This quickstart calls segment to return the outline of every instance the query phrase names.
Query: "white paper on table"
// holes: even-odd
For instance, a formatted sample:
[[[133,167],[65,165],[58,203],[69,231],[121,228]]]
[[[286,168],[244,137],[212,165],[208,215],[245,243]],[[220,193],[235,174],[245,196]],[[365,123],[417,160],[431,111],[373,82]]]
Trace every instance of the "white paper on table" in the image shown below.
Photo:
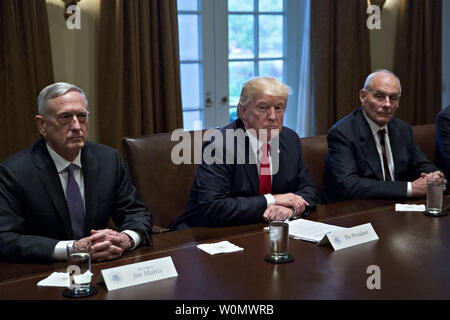
[[[424,204],[417,205],[413,204],[395,204],[395,211],[413,211],[424,212],[426,209]]]
[[[61,287],[69,287],[70,285],[70,278],[69,273],[53,272],[51,275],[37,283],[37,286],[42,286]]]
[[[313,221],[304,219],[298,219],[294,220],[288,221],[289,225],[289,235],[295,239],[298,239],[317,243],[321,241],[326,234],[344,229],[347,229],[342,227],[327,224]],[[267,230],[270,228],[266,227],[265,229]]]
[[[90,283],[92,278],[92,274],[93,275],[89,270],[84,273],[79,275],[74,275],[73,277],[75,285],[76,284],[81,284]]]
[[[241,251],[244,249],[233,244],[228,241],[222,241],[220,242],[215,243],[201,244],[197,245],[198,248],[212,255],[217,254],[224,253],[228,253],[232,252]]]
[[[37,283],[38,286],[42,286],[63,287],[69,287],[70,285],[70,277],[69,273],[53,272],[51,275]],[[73,279],[75,284],[79,284],[91,282],[92,274],[89,270],[84,273],[79,275],[74,275]]]

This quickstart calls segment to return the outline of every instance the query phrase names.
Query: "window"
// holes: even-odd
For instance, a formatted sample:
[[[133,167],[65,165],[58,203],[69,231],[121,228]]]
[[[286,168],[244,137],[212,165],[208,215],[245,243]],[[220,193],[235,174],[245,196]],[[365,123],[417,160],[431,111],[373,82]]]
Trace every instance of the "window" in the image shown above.
[[[276,77],[283,82],[284,48],[284,0],[258,0],[256,1],[228,0],[228,65],[229,87],[229,110],[230,122],[237,118],[236,109],[242,87],[246,81],[255,76],[263,75]]]
[[[298,81],[296,76],[299,72],[298,59],[298,37],[302,24],[298,17],[299,0],[178,0],[178,17],[180,48],[180,64],[184,129],[189,130],[223,126],[236,118],[236,108],[243,84],[251,78],[262,75],[275,77],[291,86],[293,92],[297,92]],[[296,104],[297,95],[292,95],[289,99],[289,104]],[[293,106],[295,114],[291,121],[294,127],[296,122],[296,110]]]
[[[183,121],[187,130],[191,130],[195,128],[202,128],[203,110],[201,100],[201,74],[202,70],[201,49],[201,13],[199,10],[199,5],[197,0],[178,0],[178,27],[179,37],[180,59],[180,66],[183,113]]]

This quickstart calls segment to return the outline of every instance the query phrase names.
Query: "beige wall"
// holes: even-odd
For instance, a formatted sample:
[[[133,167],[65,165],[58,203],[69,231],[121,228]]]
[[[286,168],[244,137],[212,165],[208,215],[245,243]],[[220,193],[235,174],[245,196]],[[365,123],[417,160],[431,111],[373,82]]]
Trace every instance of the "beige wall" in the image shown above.
[[[388,69],[393,71],[394,63],[394,57],[398,17],[400,6],[400,0],[387,0],[382,10],[381,30],[370,30],[370,37],[372,70],[381,69]],[[442,98],[442,108],[450,104],[450,0],[442,0],[443,4],[442,15]]]
[[[394,57],[396,36],[397,22],[400,4],[400,0],[387,0],[382,9],[381,16],[381,29],[377,29],[369,30],[370,36],[371,54],[372,70],[383,69],[387,69],[393,71],[394,65]]]
[[[78,3],[81,9],[81,29],[68,30],[64,16],[64,4],[62,0],[46,0],[49,20],[50,36],[51,40],[54,77],[56,82],[62,81],[72,83],[78,86],[84,90],[87,96],[89,103],[89,140],[94,141],[98,141],[97,108],[97,98],[98,61],[97,53],[98,31],[99,0],[83,0]]]

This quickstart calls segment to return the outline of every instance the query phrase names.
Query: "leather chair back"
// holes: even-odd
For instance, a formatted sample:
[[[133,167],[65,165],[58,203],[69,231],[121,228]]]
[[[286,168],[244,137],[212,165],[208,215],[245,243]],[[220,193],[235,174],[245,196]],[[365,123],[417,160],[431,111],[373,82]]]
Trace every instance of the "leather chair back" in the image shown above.
[[[412,126],[412,130],[414,135],[415,142],[421,149],[430,161],[434,163],[435,157],[436,137],[435,135],[436,127],[434,123],[430,123],[432,124],[428,124],[418,125]]]
[[[320,135],[316,136],[301,138],[302,152],[303,159],[306,163],[315,183],[318,188],[321,186],[323,178],[325,166],[325,162],[328,152],[327,135]]]
[[[175,164],[172,160],[171,156],[173,148],[183,140],[171,141],[171,133],[161,133],[159,134],[147,135],[136,138],[132,138],[126,137],[122,139],[122,143],[124,158],[128,168],[132,181],[136,188],[139,196],[153,217],[154,231],[159,232],[167,231],[167,227],[171,221],[178,217],[184,212],[188,200],[194,177],[195,165],[192,159],[194,144],[189,142],[189,146],[191,153],[191,163],[185,164]],[[187,131],[183,133],[185,138],[194,136],[201,139],[201,135],[194,135],[195,131],[189,132]]]

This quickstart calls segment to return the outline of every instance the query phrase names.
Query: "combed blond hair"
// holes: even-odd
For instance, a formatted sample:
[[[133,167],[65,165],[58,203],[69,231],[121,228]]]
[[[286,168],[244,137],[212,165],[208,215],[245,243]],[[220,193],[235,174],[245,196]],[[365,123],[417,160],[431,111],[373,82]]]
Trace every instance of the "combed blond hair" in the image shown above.
[[[261,76],[252,79],[245,83],[240,95],[239,104],[244,105],[248,104],[252,99],[259,95],[282,96],[287,98],[290,93],[290,88],[286,85],[275,78],[271,77],[267,77]]]
[[[288,96],[291,92],[290,87],[275,78],[271,77],[260,76],[262,77],[256,77],[252,79],[245,83],[242,89],[237,110],[238,118],[240,115],[240,106],[244,106],[248,104],[253,99],[261,95],[278,96],[285,97],[287,103]]]

